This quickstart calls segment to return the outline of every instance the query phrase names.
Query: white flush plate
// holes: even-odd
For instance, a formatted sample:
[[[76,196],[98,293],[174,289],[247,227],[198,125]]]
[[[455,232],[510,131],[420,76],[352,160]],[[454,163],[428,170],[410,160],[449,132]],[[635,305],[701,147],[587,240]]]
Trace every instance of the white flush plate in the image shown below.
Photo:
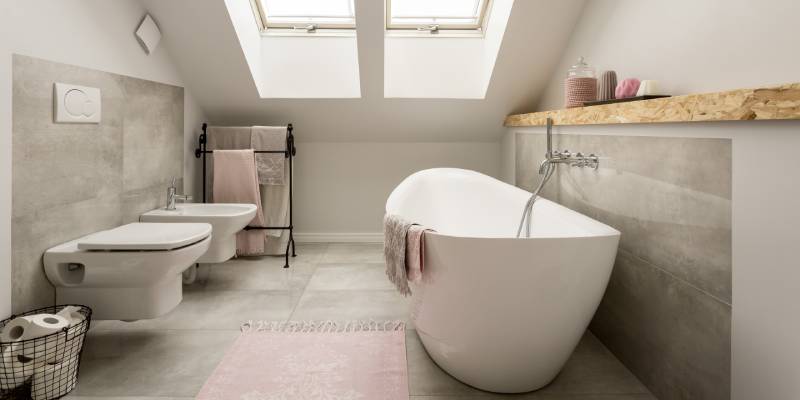
[[[56,123],[100,123],[101,119],[101,97],[100,90],[96,88],[60,83],[55,83],[54,88],[54,119]]]

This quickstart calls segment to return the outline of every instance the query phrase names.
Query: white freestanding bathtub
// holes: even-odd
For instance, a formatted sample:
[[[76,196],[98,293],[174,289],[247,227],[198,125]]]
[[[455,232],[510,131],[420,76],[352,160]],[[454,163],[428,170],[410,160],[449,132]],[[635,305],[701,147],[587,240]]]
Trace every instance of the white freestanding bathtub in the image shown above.
[[[386,205],[386,211],[437,230],[426,235],[423,280],[412,286],[412,320],[427,352],[440,367],[459,380],[474,387],[492,392],[513,393],[531,391],[547,385],[561,370],[584,333],[604,293],[614,263],[620,234],[617,230],[543,198],[538,199],[533,209],[531,238],[515,239],[520,216],[531,193],[470,170],[439,168],[417,172],[405,179],[391,194]]]

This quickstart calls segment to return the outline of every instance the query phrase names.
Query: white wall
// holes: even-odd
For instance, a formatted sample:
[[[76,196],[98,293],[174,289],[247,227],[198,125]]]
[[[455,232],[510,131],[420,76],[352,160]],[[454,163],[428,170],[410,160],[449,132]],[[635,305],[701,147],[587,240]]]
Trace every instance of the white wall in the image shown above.
[[[207,120],[205,114],[188,88],[184,88],[184,135],[183,174],[184,178],[183,193],[192,196],[194,200],[199,202],[202,197],[202,179],[201,164],[194,155],[195,150],[198,146],[198,142],[199,136],[202,132],[202,124]]]
[[[163,47],[147,57],[132,34],[145,14],[145,10],[137,0],[120,0],[111,2],[104,0],[32,0],[20,1],[2,0],[0,6],[0,82],[0,318],[10,314],[10,270],[11,180],[11,54],[15,53],[120,74],[172,84],[181,85],[182,81],[169,56]],[[194,101],[187,95],[186,104],[193,109],[186,114],[186,132],[193,132],[202,113]]]
[[[261,65],[263,76],[260,90],[261,98],[361,98],[357,40],[355,36],[317,36],[313,37],[301,36],[263,36],[261,42]]]
[[[499,50],[502,43],[514,0],[496,0],[492,2],[484,37],[450,37],[446,31],[426,37],[411,36],[391,33],[384,38],[384,86],[385,96],[391,98],[428,98],[481,99],[485,98]]]
[[[800,81],[798,42],[799,31],[796,17],[800,12],[800,2],[793,0],[706,0],[702,1],[686,0],[665,1],[655,0],[605,0],[588,2],[581,19],[539,105],[539,110],[563,108],[563,80],[569,67],[582,54],[599,72],[603,70],[616,70],[619,79],[630,77],[659,80],[661,86],[667,94],[699,93]]]
[[[225,0],[225,5],[237,37],[239,43],[241,47],[241,51],[249,68],[254,85],[258,89],[260,94],[264,75],[262,70],[261,49],[261,35],[250,1],[232,0]]]
[[[495,177],[499,176],[499,162],[500,148],[498,143],[305,143],[298,143],[295,177],[295,212],[298,240],[308,241],[381,239],[382,224],[385,202],[391,192],[405,177],[419,170],[436,167],[455,167],[472,169]]]
[[[800,390],[800,305],[800,269],[795,250],[798,240],[800,183],[800,167],[793,159],[800,148],[800,121],[562,127],[558,133],[706,137],[733,138],[733,302],[732,333],[732,393],[735,400],[796,398]],[[655,0],[606,0],[588,2],[579,23],[540,103],[538,110],[561,108],[563,103],[562,84],[564,73],[580,54],[599,70],[614,69],[620,78],[631,77],[660,80],[662,87],[672,94],[697,93],[800,81],[800,53],[796,51],[800,29],[795,17],[800,13],[800,2],[793,0],[752,1],[748,0],[679,0],[667,2]],[[576,149],[589,152],[593,149]]]

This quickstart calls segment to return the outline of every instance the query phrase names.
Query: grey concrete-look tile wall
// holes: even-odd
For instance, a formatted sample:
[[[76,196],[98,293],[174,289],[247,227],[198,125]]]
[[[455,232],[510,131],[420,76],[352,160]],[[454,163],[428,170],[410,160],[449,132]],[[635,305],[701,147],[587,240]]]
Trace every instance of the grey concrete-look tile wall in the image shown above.
[[[670,399],[698,398],[709,399],[726,399],[730,397],[731,238],[731,140],[715,139],[582,135],[555,135],[554,148],[598,154],[604,157],[599,171],[561,166],[544,192],[544,196],[616,228],[622,232],[618,257],[606,294],[591,325],[593,331],[659,398]],[[516,184],[529,190],[539,182],[538,166],[545,152],[545,136],[540,134],[516,133]]]
[[[45,249],[87,234],[137,220],[140,213],[157,207],[165,201],[165,186],[172,176],[182,181],[183,138],[183,88],[19,55],[13,55],[12,122],[12,306],[14,312],[54,304],[54,290],[44,274],[41,259]],[[102,121],[98,124],[55,124],[53,116],[53,85],[55,81],[99,88],[102,96]]]

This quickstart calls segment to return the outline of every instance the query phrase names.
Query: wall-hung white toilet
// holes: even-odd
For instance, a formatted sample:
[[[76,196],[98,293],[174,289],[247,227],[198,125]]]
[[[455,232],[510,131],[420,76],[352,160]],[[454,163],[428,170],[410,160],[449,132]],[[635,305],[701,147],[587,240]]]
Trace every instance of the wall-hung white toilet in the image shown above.
[[[132,320],[156,318],[168,312],[178,305],[182,299],[182,272],[196,262],[208,249],[211,240],[212,226],[206,223],[133,223],[109,230],[95,233],[54,247],[45,252],[43,261],[47,277],[56,288],[56,300],[58,304],[83,304],[93,309],[93,317],[99,319]]]

